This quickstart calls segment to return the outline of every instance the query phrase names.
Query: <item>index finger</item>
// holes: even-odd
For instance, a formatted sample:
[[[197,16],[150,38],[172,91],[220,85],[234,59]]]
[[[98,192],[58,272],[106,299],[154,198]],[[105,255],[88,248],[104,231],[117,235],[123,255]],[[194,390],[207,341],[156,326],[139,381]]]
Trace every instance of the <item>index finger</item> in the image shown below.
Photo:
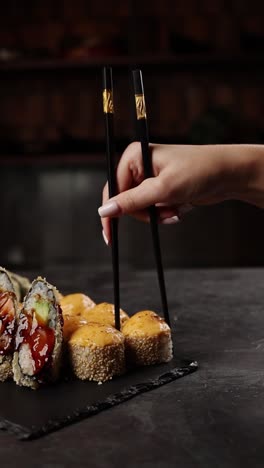
[[[142,159],[141,146],[139,142],[133,142],[127,147],[122,155],[118,165],[116,173],[118,192],[119,193],[123,192],[139,184],[143,181],[144,177],[144,172],[143,168]],[[110,218],[101,218],[102,225],[104,233],[105,240],[111,241],[111,237]],[[108,183],[106,183],[103,190],[102,197],[102,205],[108,201],[109,197]]]

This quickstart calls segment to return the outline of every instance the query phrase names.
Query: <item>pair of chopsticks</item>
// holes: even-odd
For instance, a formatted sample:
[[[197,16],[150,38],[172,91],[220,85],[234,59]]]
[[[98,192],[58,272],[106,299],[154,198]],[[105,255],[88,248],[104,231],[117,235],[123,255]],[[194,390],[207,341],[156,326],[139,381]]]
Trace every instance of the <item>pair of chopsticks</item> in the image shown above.
[[[114,139],[114,112],[113,87],[112,68],[106,66],[103,71],[103,109],[105,117],[106,146],[107,162],[109,197],[111,198],[117,195],[116,173]],[[149,148],[149,139],[145,99],[142,74],[141,70],[132,70],[134,88],[137,129],[138,137],[141,143],[143,161],[144,173],[145,178],[153,177],[151,156]],[[156,207],[151,205],[148,209],[151,228],[153,245],[161,297],[163,316],[166,321],[170,326],[170,321],[162,260],[159,236]],[[115,322],[115,327],[120,331],[120,297],[119,274],[119,257],[118,234],[118,222],[117,218],[111,218],[112,259],[114,294]]]

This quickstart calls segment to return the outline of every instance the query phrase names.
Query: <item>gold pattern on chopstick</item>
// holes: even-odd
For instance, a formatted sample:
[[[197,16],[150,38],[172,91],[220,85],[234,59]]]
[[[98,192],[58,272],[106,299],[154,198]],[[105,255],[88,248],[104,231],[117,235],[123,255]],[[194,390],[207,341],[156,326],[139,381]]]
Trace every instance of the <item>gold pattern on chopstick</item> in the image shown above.
[[[136,94],[135,97],[136,108],[137,118],[138,120],[142,119],[146,119],[146,110],[145,99],[144,94]]]
[[[104,89],[103,94],[103,109],[104,113],[109,113],[113,114],[114,112],[113,99],[113,95],[112,90]]]

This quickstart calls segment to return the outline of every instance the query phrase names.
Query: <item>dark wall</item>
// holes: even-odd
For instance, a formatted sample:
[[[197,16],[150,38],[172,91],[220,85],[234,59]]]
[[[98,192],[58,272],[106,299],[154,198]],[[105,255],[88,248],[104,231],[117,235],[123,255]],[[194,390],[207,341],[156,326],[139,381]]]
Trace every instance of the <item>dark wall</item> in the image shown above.
[[[101,190],[105,180],[105,168],[27,168],[1,169],[0,180],[2,191],[1,214],[2,212],[0,255],[0,264],[21,267],[29,266],[39,268],[49,265],[65,265],[75,263],[84,263],[90,266],[110,267],[110,251],[103,242],[99,217],[97,211],[101,201]],[[164,226],[160,228],[164,262],[166,267],[189,266],[260,265],[264,263],[264,229],[263,214],[261,210],[241,203],[231,202],[208,208],[199,208],[188,214],[180,224],[175,226]],[[120,254],[122,267],[133,266],[140,268],[148,268],[154,265],[149,226],[125,217],[120,223]]]

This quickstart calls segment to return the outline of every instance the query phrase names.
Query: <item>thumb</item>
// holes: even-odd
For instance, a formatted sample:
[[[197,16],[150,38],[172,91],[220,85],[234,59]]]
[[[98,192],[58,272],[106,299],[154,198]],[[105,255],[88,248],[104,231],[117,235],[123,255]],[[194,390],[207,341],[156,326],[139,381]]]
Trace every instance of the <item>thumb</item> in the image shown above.
[[[129,190],[125,191],[114,197],[110,199],[102,206],[98,210],[99,215],[103,218],[106,217],[115,217],[119,216],[123,214],[130,214],[134,212],[142,210],[150,206],[162,201],[162,183],[159,176],[153,178],[149,178],[145,180],[138,186]]]

